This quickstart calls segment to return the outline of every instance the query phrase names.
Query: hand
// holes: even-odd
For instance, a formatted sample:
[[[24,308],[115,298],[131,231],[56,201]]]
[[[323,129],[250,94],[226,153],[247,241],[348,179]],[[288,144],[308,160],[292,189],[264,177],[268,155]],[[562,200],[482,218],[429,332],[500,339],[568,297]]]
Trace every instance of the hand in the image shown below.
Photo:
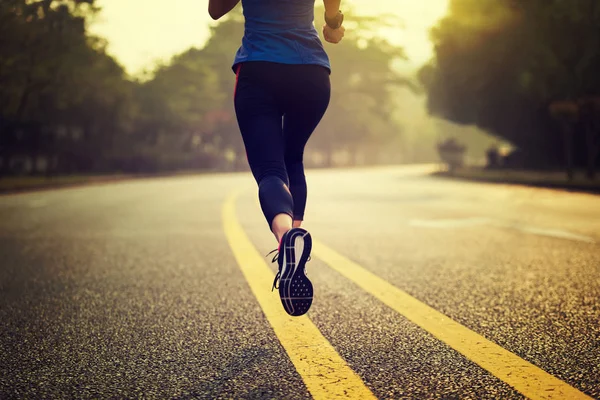
[[[344,36],[345,32],[345,27],[341,26],[337,29],[333,29],[326,24],[323,27],[323,35],[325,40],[330,43],[336,44],[340,42]]]

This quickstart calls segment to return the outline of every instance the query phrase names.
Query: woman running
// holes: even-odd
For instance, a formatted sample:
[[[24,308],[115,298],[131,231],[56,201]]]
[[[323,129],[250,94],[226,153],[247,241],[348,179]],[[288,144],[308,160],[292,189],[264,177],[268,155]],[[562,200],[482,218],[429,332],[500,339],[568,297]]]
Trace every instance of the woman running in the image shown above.
[[[303,162],[303,154],[306,143],[328,108],[330,97],[330,63],[314,25],[314,0],[241,0],[245,21],[245,33],[232,67],[237,76],[234,97],[235,111],[252,173],[258,185],[258,194],[262,210],[272,232],[279,243],[277,258],[279,269],[272,287],[279,281],[279,293],[284,308],[289,315],[297,316],[305,314],[312,304],[313,288],[305,272],[305,265],[310,255],[312,242],[310,234],[301,227],[306,206],[307,190]],[[323,27],[323,36],[329,43],[337,43],[344,37],[343,15],[340,11],[340,0],[323,0],[326,23]],[[240,0],[209,0],[209,14],[216,21],[233,9]]]

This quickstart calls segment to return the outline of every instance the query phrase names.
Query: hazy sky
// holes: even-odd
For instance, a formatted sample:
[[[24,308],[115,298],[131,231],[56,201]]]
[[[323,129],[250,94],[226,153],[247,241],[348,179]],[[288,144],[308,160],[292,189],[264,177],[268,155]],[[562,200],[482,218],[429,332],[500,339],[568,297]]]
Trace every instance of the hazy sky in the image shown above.
[[[213,22],[207,14],[207,0],[97,0],[97,4],[102,8],[101,14],[91,27],[92,32],[108,39],[110,53],[118,58],[130,73],[135,73],[152,65],[155,60],[166,59],[192,46],[201,47],[209,35],[208,27]],[[344,4],[352,4],[358,12],[366,14],[393,14],[402,18],[405,28],[391,34],[390,41],[403,45],[413,63],[422,64],[431,57],[431,46],[428,39],[428,29],[446,12],[448,0],[342,0],[342,10]]]

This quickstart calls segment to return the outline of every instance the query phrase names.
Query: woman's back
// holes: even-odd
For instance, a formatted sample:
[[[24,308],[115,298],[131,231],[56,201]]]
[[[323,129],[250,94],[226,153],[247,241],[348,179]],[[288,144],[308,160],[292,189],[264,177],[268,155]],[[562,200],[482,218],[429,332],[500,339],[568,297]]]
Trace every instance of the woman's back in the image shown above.
[[[272,30],[285,31],[290,29],[313,30],[314,10],[314,0],[242,0],[242,4],[247,28],[259,30]]]
[[[279,269],[273,283],[272,290],[279,284],[278,290],[282,306],[289,315],[298,316],[306,314],[311,306],[313,298],[313,287],[305,272],[312,244],[310,233],[301,228],[307,201],[307,187],[303,163],[304,149],[310,137],[321,120],[329,104],[331,93],[329,60],[314,26],[314,0],[242,0],[245,22],[245,32],[233,66],[236,76],[233,99],[237,121],[243,141],[249,166],[258,185],[258,199],[269,228],[279,243],[277,259]],[[323,0],[326,24],[322,27],[324,40],[338,44],[344,35],[343,15],[339,9],[341,0]],[[213,19],[218,19],[233,9],[241,0],[209,0],[209,13]]]
[[[314,8],[315,0],[241,0],[245,19],[245,32],[241,46],[235,57],[234,66],[242,62],[253,61],[267,61],[288,64],[315,64],[330,69],[330,63],[314,25]]]

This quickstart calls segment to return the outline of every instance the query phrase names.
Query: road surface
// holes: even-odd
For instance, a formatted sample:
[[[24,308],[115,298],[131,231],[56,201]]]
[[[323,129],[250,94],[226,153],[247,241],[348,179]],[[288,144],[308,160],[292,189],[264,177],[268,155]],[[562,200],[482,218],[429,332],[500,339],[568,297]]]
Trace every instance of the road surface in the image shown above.
[[[315,288],[315,300],[307,317],[287,318],[271,285],[276,269],[265,256],[276,245],[259,210],[254,184],[249,174],[225,174],[145,180],[6,196],[0,198],[0,399],[100,398],[286,398],[459,398],[463,399],[600,398],[600,196],[514,186],[460,182],[427,176],[428,167],[392,167],[349,170],[308,170],[309,196],[306,225],[316,243],[307,270]]]

